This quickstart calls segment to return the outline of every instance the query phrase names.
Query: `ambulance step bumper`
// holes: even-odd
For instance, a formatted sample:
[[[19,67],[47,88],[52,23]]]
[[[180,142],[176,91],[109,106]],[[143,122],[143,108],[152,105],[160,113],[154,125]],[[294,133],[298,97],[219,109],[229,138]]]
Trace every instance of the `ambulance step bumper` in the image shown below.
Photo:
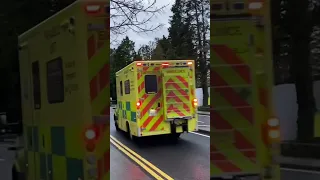
[[[262,180],[262,179],[259,174],[240,174],[242,175],[238,174],[240,175],[227,175],[216,177],[211,177],[210,180]]]

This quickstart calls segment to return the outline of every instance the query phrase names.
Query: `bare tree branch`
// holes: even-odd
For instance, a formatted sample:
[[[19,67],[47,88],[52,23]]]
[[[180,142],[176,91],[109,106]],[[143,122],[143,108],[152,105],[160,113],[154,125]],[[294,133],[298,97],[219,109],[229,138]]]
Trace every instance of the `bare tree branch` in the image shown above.
[[[110,0],[111,4],[110,11],[110,26],[111,38],[113,42],[118,36],[126,34],[128,30],[132,30],[134,32],[138,33],[142,33],[153,32],[164,25],[160,23],[155,25],[150,25],[149,23],[156,15],[161,13],[162,11],[167,5],[159,7],[155,6],[157,0]]]

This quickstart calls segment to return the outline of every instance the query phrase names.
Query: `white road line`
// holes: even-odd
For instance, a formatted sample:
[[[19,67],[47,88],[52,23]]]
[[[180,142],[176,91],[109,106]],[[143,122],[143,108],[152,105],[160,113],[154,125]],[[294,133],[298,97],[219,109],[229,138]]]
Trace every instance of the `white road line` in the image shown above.
[[[209,127],[211,125],[197,125],[200,127]]]
[[[205,123],[202,121],[198,121],[198,123]]]
[[[5,159],[0,159],[0,161],[5,161]]]
[[[201,116],[210,117],[210,115],[198,114],[198,116]]]
[[[189,132],[193,134],[194,134],[205,137],[210,138],[210,136],[199,133],[193,132]]]
[[[286,171],[298,172],[303,173],[316,174],[320,174],[320,171],[305,170],[296,169],[286,168],[281,168],[281,170]]]

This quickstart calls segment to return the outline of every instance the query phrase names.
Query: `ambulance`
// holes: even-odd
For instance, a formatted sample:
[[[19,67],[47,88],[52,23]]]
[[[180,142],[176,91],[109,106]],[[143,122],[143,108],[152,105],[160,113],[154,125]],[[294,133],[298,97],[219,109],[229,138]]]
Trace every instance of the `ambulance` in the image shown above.
[[[278,160],[280,153],[280,134],[279,119],[275,116],[272,104],[273,70],[272,57],[272,48],[270,14],[270,1],[264,0],[211,0],[211,63],[210,61],[211,69],[211,130],[210,134],[211,146],[210,150],[211,166],[211,179],[241,179],[276,180],[280,180],[280,172]]]
[[[12,170],[14,179],[23,174],[25,180],[108,180],[110,175],[109,166],[109,108],[110,89],[109,84],[109,33],[107,29],[109,25],[109,0],[79,0],[19,36],[19,55],[23,125],[24,129],[23,133],[24,139],[23,150],[17,152],[17,158]]]
[[[141,137],[159,135],[168,135],[175,140],[184,132],[198,131],[197,123],[198,125],[197,108],[198,102],[195,95],[195,66],[193,60],[169,60],[165,61],[157,60],[152,61],[135,61],[125,67],[116,73],[116,78],[117,104],[114,116],[114,122],[117,130],[125,131],[132,140],[137,140]]]

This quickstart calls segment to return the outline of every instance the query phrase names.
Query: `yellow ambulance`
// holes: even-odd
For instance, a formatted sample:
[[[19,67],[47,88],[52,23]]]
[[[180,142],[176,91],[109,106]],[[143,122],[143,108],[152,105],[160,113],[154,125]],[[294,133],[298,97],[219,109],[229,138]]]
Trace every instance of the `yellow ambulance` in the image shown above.
[[[250,177],[253,179],[270,180],[280,180],[280,171],[277,158],[280,154],[280,133],[279,122],[274,113],[272,104],[273,71],[270,14],[270,1],[264,0],[211,0],[211,63],[211,107],[211,147],[210,151],[211,165],[211,179],[240,179]]]
[[[197,126],[198,122],[197,111],[197,107],[198,103],[195,94],[195,68],[193,60],[169,60],[165,61],[157,60],[152,61],[137,61],[133,62],[116,73],[117,102],[116,111],[114,115],[114,121],[116,129],[125,131],[133,139],[140,137],[148,136],[169,134],[173,139],[177,139],[182,132],[190,132],[198,130]]]
[[[109,25],[109,0],[79,0],[19,36],[19,55],[23,121],[24,133],[24,154],[18,153],[17,159],[12,172],[24,173],[25,179],[30,180],[103,180],[109,179],[109,105],[110,90],[109,85],[109,33],[107,29]]]

